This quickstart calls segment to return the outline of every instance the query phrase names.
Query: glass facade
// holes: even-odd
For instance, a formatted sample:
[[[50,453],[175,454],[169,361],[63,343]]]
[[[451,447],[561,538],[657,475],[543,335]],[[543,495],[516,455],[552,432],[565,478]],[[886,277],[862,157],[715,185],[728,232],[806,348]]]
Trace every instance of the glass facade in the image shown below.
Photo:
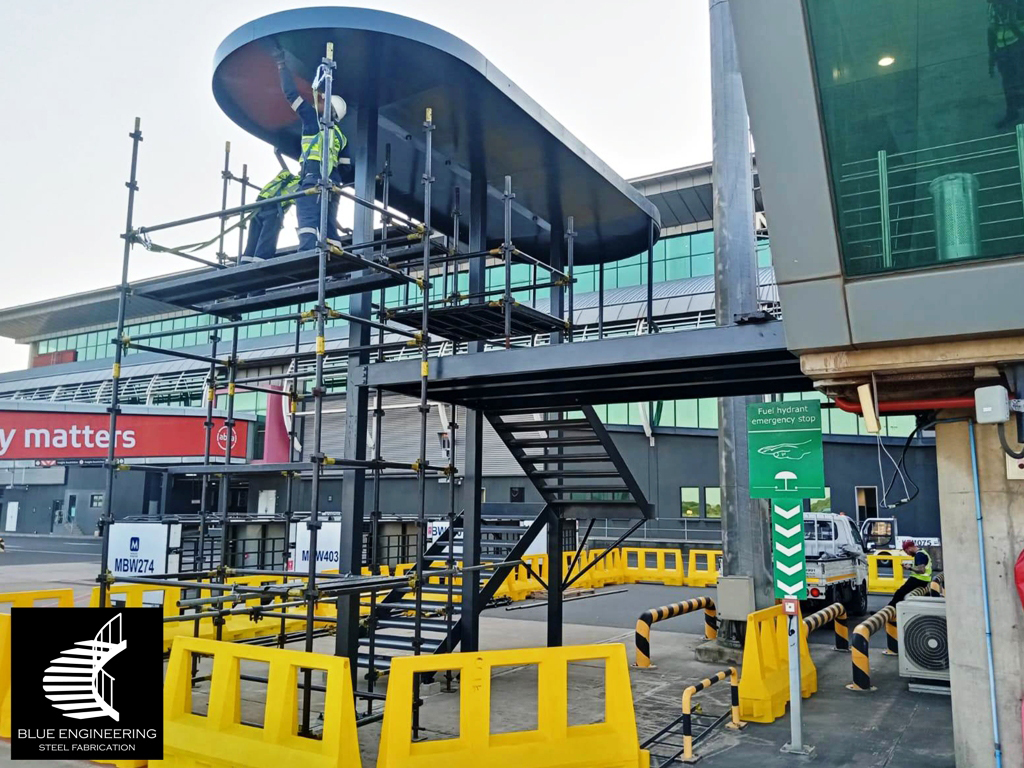
[[[1024,250],[1024,216],[1022,162],[1024,155],[1024,4],[1016,0],[814,0],[805,2],[830,166],[832,193],[840,232],[845,272],[850,276],[947,265],[961,261],[1018,255]]]

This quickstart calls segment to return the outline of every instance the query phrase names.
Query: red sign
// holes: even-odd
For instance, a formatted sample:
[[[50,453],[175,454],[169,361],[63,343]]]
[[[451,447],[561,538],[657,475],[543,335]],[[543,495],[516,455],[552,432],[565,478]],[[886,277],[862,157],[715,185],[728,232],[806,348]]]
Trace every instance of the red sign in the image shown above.
[[[112,439],[109,430],[109,416],[101,413],[40,412],[0,410],[0,460],[30,459],[47,460],[70,459],[106,459]],[[114,442],[116,459],[163,457],[199,457],[204,454],[205,436],[205,416],[159,415],[121,413],[118,417]],[[232,458],[246,458],[249,422],[237,420],[233,428]],[[223,419],[215,418],[210,452],[215,456],[223,456],[228,440],[228,431]]]

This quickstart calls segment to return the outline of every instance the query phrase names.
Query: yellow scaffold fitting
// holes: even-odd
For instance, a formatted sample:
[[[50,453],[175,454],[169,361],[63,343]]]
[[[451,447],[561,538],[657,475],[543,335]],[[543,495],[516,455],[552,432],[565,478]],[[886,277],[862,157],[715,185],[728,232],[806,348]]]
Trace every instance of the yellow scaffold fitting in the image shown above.
[[[325,353],[325,336],[318,336],[316,339],[316,354],[319,356],[323,356]]]
[[[234,382],[229,382],[227,389],[227,395],[232,398],[236,392],[236,388]]]
[[[122,336],[121,343],[123,348],[126,349],[130,348],[131,341],[130,337],[127,333]]]
[[[333,60],[334,48],[334,43],[329,41],[326,45],[326,58],[329,60]]]
[[[113,573],[108,569],[105,573],[103,577],[105,583],[110,584],[114,584],[115,580]]]
[[[429,374],[429,361],[421,361],[421,377],[427,377]]]
[[[212,387],[207,389],[207,399],[209,402],[213,402],[215,398],[215,392],[213,388]]]
[[[493,307],[499,307],[503,304],[502,303],[501,301],[490,301],[489,303],[488,301],[488,306]]]
[[[425,283],[422,277],[417,277],[416,280],[416,284],[422,291],[425,287]]]
[[[410,468],[414,471],[419,471],[421,467],[419,460],[415,460],[410,466]]]
[[[300,322],[305,322],[315,320],[316,316],[315,312],[313,310],[309,310],[301,313],[300,318]]]
[[[342,313],[332,308],[328,307],[327,308],[328,317],[332,319],[336,319],[341,317]]]
[[[305,594],[305,588],[303,587],[291,588],[293,589],[288,590],[288,597],[303,597]]]
[[[291,392],[289,395],[289,409],[292,414],[296,413],[297,407],[297,398],[295,393]]]
[[[116,379],[120,379],[120,372],[121,368],[120,363],[114,363],[112,367],[112,378]]]
[[[120,471],[125,471],[130,469],[129,465],[124,463],[123,463],[116,465],[116,469]]]
[[[322,463],[325,465],[332,465],[336,464],[336,459],[332,457],[329,457],[325,456]]]
[[[425,119],[428,123],[432,122],[432,109],[431,107],[427,107],[425,113]]]
[[[418,241],[423,239],[423,231],[418,231],[407,235],[407,240],[412,241]]]

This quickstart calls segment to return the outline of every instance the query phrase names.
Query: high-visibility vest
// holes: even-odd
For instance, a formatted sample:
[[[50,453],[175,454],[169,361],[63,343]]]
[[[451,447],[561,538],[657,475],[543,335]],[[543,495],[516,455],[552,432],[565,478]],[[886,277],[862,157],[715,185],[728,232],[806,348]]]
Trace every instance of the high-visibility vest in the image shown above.
[[[911,577],[930,583],[932,574],[932,565],[930,556],[923,550],[919,550],[919,552],[923,553],[927,559],[925,570],[923,573],[911,572]]]
[[[1001,49],[1014,44],[1020,39],[1022,31],[1021,21],[1013,10],[1003,13],[998,12],[995,7],[990,5],[990,24],[995,34],[996,49]]]
[[[293,193],[297,190],[300,180],[296,175],[287,170],[283,170],[278,174],[260,190],[257,199],[269,199]],[[287,210],[293,204],[293,200],[281,202],[283,210]]]
[[[322,131],[318,131],[315,135],[302,135],[301,140],[301,156],[300,161],[304,166],[309,161],[319,164],[322,158],[322,151],[321,147],[323,135]],[[331,127],[331,139],[328,156],[328,173],[332,172],[337,167],[340,154],[347,145],[347,138],[336,125]]]

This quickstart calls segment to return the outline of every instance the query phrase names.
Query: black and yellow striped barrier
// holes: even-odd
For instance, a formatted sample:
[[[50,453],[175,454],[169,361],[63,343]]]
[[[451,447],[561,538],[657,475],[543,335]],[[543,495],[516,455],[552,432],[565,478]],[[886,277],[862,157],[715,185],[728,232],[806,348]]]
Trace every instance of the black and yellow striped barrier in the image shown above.
[[[802,620],[809,633],[814,631],[824,626],[829,622],[833,622],[835,638],[834,649],[840,651],[849,651],[849,635],[846,623],[847,617],[846,610],[842,603],[836,602]]]
[[[944,576],[941,574],[934,574],[929,585],[928,595],[932,597],[944,597]],[[0,544],[2,544],[2,540],[0,540]]]
[[[695,694],[728,677],[730,678],[731,710],[731,721],[726,727],[733,730],[738,730],[746,727],[746,723],[740,720],[739,711],[738,676],[736,667],[731,667],[684,689],[682,697],[682,716],[683,750],[682,761],[691,763],[701,759],[693,754],[692,713],[692,698]]]
[[[648,610],[641,614],[637,621],[635,633],[636,659],[635,666],[645,668],[651,667],[650,630],[653,623],[702,609],[705,611],[705,639],[717,639],[717,612],[713,599],[705,596]]]
[[[856,627],[853,633],[851,655],[853,682],[845,687],[851,691],[866,691],[875,690],[870,683],[869,643],[871,634],[885,626],[887,634],[887,654],[898,655],[898,648],[895,606],[888,605],[874,614]],[[922,595],[926,594],[926,587],[921,587],[910,592],[908,596]]]

